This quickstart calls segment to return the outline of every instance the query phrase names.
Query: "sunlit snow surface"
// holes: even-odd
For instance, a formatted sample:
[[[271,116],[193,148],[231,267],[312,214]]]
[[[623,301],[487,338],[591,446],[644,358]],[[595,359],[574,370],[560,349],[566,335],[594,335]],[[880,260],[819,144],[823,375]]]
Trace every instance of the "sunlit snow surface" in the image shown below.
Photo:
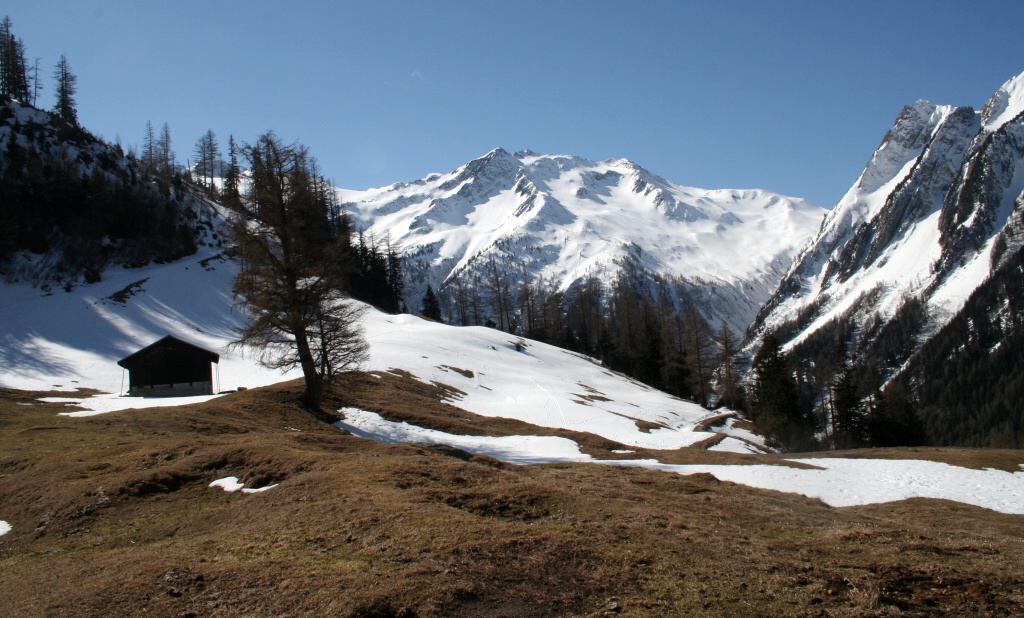
[[[773,291],[801,245],[818,230],[825,210],[804,200],[761,190],[706,190],[674,184],[625,159],[596,162],[568,155],[541,155],[526,151],[514,154],[498,149],[447,174],[434,174],[421,180],[362,191],[339,190],[340,199],[368,236],[390,241],[407,251],[409,263],[419,275],[407,282],[407,290],[420,299],[428,283],[434,286],[487,266],[504,270],[513,283],[523,276],[564,289],[591,276],[610,282],[627,255],[638,258],[646,267],[665,276],[686,278],[701,290],[693,294],[709,321],[717,326],[723,320],[741,334]]]
[[[410,315],[389,316],[375,312],[367,315],[366,328],[372,345],[370,366],[376,369],[402,368],[426,382],[441,382],[466,394],[452,402],[456,406],[484,416],[512,418],[536,425],[596,434],[629,446],[653,449],[676,449],[706,439],[708,433],[693,431],[693,425],[712,414],[695,404],[680,400],[611,372],[583,356],[537,342],[524,342],[517,347],[520,338],[483,327],[455,328],[422,320]],[[638,427],[636,420],[659,424],[659,428],[644,432]]]
[[[391,443],[414,442],[452,446],[471,453],[486,454],[505,461],[519,464],[592,461],[590,457],[580,452],[578,444],[569,439],[553,436],[512,436],[496,437],[455,435],[411,425],[405,422],[396,423],[385,420],[375,413],[346,407],[343,411],[347,419],[334,424],[358,436]]]
[[[821,469],[803,469],[777,465],[686,465],[664,464],[654,460],[599,460],[580,452],[576,444],[566,439],[517,436],[500,438],[456,435],[385,420],[375,413],[345,408],[346,420],[335,424],[359,436],[390,442],[413,442],[450,445],[471,453],[484,454],[517,463],[571,462],[591,462],[609,465],[647,468],[682,474],[709,473],[722,480],[765,489],[799,493],[838,507],[897,501],[912,498],[932,498],[956,501],[1010,514],[1024,514],[1024,472],[1011,473],[994,469],[974,470],[931,461],[822,458],[793,459],[799,463],[808,464]]]
[[[137,409],[150,408],[170,407],[205,402],[218,396],[216,395],[181,397],[167,397],[153,398],[127,397],[111,394],[100,394],[86,399],[79,397],[44,397],[39,400],[51,403],[63,403],[69,406],[88,408],[60,414],[72,417],[80,417],[91,416],[133,408]]]
[[[212,488],[217,487],[222,489],[226,492],[233,492],[240,491],[247,494],[258,493],[264,492],[277,486],[277,484],[256,488],[245,488],[243,483],[239,481],[238,477],[230,476],[215,480],[208,485]]]
[[[124,375],[115,361],[170,333],[221,354],[218,375],[220,388],[255,387],[299,376],[297,372],[283,374],[260,367],[249,354],[226,347],[240,321],[229,292],[235,266],[219,259],[206,252],[175,263],[132,270],[109,270],[100,283],[47,295],[26,285],[0,286],[0,387],[34,390],[65,390],[67,395],[47,400],[75,404],[87,411],[67,413],[75,417],[140,407],[142,414],[170,413],[160,407],[209,400],[210,396],[169,399],[121,397]],[[631,448],[677,449],[711,436],[692,428],[712,414],[695,405],[651,389],[606,370],[584,357],[489,329],[448,327],[411,316],[389,316],[370,310],[364,323],[372,354],[366,369],[377,371],[402,370],[426,382],[435,381],[454,388],[451,404],[478,414],[518,419],[536,425],[599,434]],[[1009,513],[1024,513],[1024,473],[971,470],[929,462],[817,459],[809,461],[823,470],[800,470],[779,466],[671,466],[652,460],[604,461],[609,465],[646,467],[679,473],[709,472],[724,480],[818,497],[836,507],[918,497],[945,498]],[[368,412],[347,410],[343,426],[354,434],[394,442],[440,443],[518,463],[596,462],[571,440],[556,437],[518,436],[495,438],[456,436],[386,421]],[[738,438],[757,440],[728,422],[720,450],[743,450],[746,443]],[[121,303],[111,301],[112,294],[142,280],[138,293]],[[74,388],[92,388],[110,393],[87,398],[73,392]],[[639,430],[636,420],[659,425],[648,433]]]

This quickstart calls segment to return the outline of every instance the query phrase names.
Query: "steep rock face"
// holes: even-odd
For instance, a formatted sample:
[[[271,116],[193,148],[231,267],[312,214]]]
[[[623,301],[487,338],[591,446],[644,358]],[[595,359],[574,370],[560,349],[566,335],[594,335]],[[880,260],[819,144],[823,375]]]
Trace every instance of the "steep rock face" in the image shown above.
[[[827,331],[846,333],[849,354],[853,357],[874,345],[871,341],[911,298],[927,317],[898,354],[882,354],[887,360],[883,373],[892,376],[918,347],[960,311],[969,296],[989,275],[1010,243],[1023,231],[1013,229],[1024,186],[1024,75],[1011,79],[996,92],[979,114],[969,107],[937,106],[922,100],[904,109],[853,187],[828,216],[757,317],[747,339],[752,349],[768,329],[779,332],[791,348],[800,346]]]
[[[527,150],[513,154],[500,148],[449,173],[369,191],[339,191],[346,208],[369,235],[399,245],[406,256],[407,298],[413,307],[429,284],[443,294],[457,285],[479,283],[499,272],[515,291],[518,282],[542,278],[563,291],[593,276],[609,284],[628,255],[651,273],[673,279],[677,291],[715,324],[724,321],[741,334],[789,266],[796,250],[817,228],[825,211],[805,201],[758,190],[702,190],[676,185],[627,160],[590,161],[567,155],[541,155]]]
[[[971,147],[968,164],[963,166],[943,204],[940,221],[942,256],[937,267],[941,275],[946,276],[972,254],[980,250],[986,241],[1005,224],[1024,188],[1024,174],[1020,171],[1024,160],[1024,119],[1019,115],[1003,124],[995,131],[979,133]]]

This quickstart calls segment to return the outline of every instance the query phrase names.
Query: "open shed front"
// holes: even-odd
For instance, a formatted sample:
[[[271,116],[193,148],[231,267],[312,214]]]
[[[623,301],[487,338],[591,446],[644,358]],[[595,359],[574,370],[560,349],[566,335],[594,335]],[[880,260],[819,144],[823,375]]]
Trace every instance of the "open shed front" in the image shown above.
[[[149,397],[206,395],[213,394],[213,375],[212,364],[219,363],[219,354],[204,349],[170,335],[118,361],[118,364],[129,371],[129,388],[128,395]]]

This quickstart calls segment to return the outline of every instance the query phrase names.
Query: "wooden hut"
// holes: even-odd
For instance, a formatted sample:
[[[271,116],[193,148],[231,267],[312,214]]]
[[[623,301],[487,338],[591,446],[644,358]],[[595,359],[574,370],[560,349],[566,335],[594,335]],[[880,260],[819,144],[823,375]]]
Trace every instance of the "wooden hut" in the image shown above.
[[[170,335],[118,361],[118,364],[129,371],[129,388],[128,395],[153,397],[206,395],[213,394],[213,375],[211,363],[219,363],[219,354],[204,349]]]

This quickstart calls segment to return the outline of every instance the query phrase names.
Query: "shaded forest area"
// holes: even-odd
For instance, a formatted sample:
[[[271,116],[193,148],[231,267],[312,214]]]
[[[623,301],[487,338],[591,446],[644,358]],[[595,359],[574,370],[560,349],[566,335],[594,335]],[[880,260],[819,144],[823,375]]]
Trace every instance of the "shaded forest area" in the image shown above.
[[[38,60],[31,68],[26,61],[24,42],[14,35],[9,17],[0,24],[0,205],[0,272],[9,280],[27,280],[44,285],[61,281],[70,286],[81,277],[87,282],[98,281],[102,269],[113,263],[131,266],[176,259],[195,252],[201,231],[198,212],[200,204],[183,182],[182,171],[171,166],[158,168],[126,155],[119,145],[106,143],[80,126],[74,97],[78,81],[63,54],[53,71],[55,102],[52,113],[35,108],[42,90]]]
[[[923,346],[899,377],[898,382],[904,388],[915,392],[929,443],[943,445],[1012,448],[1024,448],[1024,250],[1019,250],[1007,257],[993,275],[972,294],[961,312]]]
[[[444,316],[449,323],[465,326],[487,326],[591,356],[604,365],[655,388],[708,407],[727,406],[736,409],[746,408],[737,365],[740,339],[724,324],[713,328],[688,299],[684,283],[644,269],[640,255],[630,254],[618,263],[617,275],[609,283],[593,276],[563,291],[554,282],[540,278],[516,278],[514,268],[493,261],[442,286],[435,299],[431,288],[421,304],[425,309],[439,304],[438,317]]]
[[[84,278],[87,283],[99,280],[101,270],[114,263],[132,267],[156,261],[170,261],[196,252],[200,228],[198,210],[201,204],[185,184],[181,175],[163,176],[124,154],[119,147],[106,144],[85,130],[58,117],[6,99],[0,102],[0,200],[5,206],[0,213],[0,266],[8,279],[29,279],[36,283]],[[20,268],[10,260],[21,250],[36,255],[49,254],[55,259],[43,274],[24,264]]]
[[[786,371],[773,373],[772,382],[792,380],[781,416],[804,428],[791,442],[791,448],[823,447],[837,449],[877,446],[931,445],[1006,448],[1024,448],[1024,315],[1024,252],[1020,244],[1002,238],[992,262],[999,267],[969,298],[960,312],[915,352],[915,343],[930,323],[926,303],[918,297],[907,297],[891,318],[859,314],[862,306],[871,306],[871,291],[845,313],[788,349]],[[770,335],[783,341],[801,328],[802,315]],[[762,383],[756,358],[751,383],[755,392]],[[758,422],[759,398],[756,392],[751,397],[751,416]],[[769,436],[778,420],[757,423]],[[809,307],[805,314],[814,315],[816,307]]]

